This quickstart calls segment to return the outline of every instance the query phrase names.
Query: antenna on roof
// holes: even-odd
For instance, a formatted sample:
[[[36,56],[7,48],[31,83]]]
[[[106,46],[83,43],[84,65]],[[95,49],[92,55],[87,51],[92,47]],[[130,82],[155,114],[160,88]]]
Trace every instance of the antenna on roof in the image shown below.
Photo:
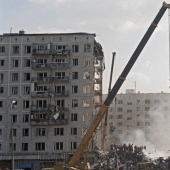
[[[12,32],[12,26],[10,29],[10,35]]]

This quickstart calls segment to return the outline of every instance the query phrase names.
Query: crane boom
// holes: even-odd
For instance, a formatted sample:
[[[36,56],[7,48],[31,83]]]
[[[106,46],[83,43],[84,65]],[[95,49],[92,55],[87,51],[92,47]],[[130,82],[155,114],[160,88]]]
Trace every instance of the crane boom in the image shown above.
[[[104,103],[100,108],[98,113],[95,117],[86,133],[83,138],[76,151],[71,158],[68,164],[68,168],[73,169],[70,167],[74,167],[77,161],[81,159],[80,158],[87,145],[92,137],[103,117],[106,113],[108,110],[108,108],[112,101],[116,95],[121,86],[126,78],[126,77],[137,59],[152,34],[157,26],[157,25],[165,12],[167,8],[170,8],[170,4],[163,2],[163,4],[160,10],[151,24],[141,41],[134,52],[130,59],[125,68],[113,87],[111,91],[106,99]]]

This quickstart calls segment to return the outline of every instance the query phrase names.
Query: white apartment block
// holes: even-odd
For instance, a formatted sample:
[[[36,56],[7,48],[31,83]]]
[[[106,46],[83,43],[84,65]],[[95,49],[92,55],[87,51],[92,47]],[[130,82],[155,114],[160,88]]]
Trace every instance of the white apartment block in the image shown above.
[[[102,77],[104,69],[104,59],[102,49],[99,43],[95,42],[95,34],[83,33],[47,34],[26,34],[23,30],[18,33],[4,34],[0,36],[0,162],[5,162],[10,164],[12,154],[11,147],[13,142],[15,169],[20,169],[22,168],[34,170],[39,169],[46,164],[51,165],[58,160],[64,161],[68,158],[70,153],[74,153],[88,127],[91,124],[93,117],[96,113],[96,109],[101,105],[102,97]],[[14,140],[12,141],[11,135],[13,134]]]
[[[112,143],[119,144],[123,144],[129,142],[137,142],[144,145],[148,142],[154,143],[154,140],[159,140],[159,137],[163,134],[169,134],[169,129],[170,113],[169,115],[170,107],[170,93],[163,93],[165,92],[157,93],[135,93],[135,90],[131,89],[127,89],[125,94],[121,93],[122,94],[117,94],[115,98],[111,104],[109,108],[108,115],[108,119],[106,147],[104,148],[109,148]],[[103,99],[107,98],[107,94],[103,95]],[[137,132],[140,132],[140,137],[139,137]],[[156,136],[156,134],[160,134],[160,136]],[[142,139],[144,141],[138,141]]]

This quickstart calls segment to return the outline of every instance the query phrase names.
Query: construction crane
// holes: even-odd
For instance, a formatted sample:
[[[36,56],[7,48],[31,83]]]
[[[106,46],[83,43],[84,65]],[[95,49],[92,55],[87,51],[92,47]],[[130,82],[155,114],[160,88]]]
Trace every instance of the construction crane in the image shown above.
[[[105,144],[107,132],[107,125],[108,111],[107,111],[105,115],[105,118],[103,128],[102,138],[101,149],[102,150],[104,151]],[[109,86],[108,91],[108,95],[111,90],[112,77],[113,71],[114,62],[116,53],[114,51],[112,58],[111,70],[110,75]]]
[[[109,105],[110,105],[116,95],[118,91],[122,85],[135,62],[143,49],[154,31],[157,26],[157,25],[165,12],[167,8],[170,8],[170,4],[163,2],[163,4],[160,10],[153,21],[148,29],[145,34],[141,41],[132,55],[130,59],[125,67],[123,71],[116,82],[109,94],[104,103],[100,108],[98,113],[95,117],[90,126],[79,145],[76,151],[73,155],[68,163],[68,164],[63,165],[62,163],[57,165],[52,169],[55,170],[89,170],[89,169],[86,158],[87,158],[88,151],[87,150],[86,155],[84,158],[83,162],[82,162],[77,165],[77,163],[80,159],[86,147],[89,143],[89,142],[92,138],[99,124],[106,113],[107,113]]]

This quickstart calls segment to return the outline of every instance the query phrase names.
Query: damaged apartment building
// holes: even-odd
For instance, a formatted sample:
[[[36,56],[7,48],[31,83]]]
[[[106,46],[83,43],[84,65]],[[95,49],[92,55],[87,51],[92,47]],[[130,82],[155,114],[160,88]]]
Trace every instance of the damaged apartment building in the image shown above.
[[[0,162],[7,163],[6,169],[10,163],[13,155],[14,157],[14,165],[15,169],[25,168],[34,170],[42,167],[47,161],[52,163],[58,160],[65,160],[69,155],[75,151],[87,129],[91,123],[93,118],[102,102],[102,77],[104,69],[104,58],[101,45],[95,41],[95,34],[83,33],[46,34],[26,34],[23,30],[18,33],[5,33],[0,36],[0,121],[1,125],[0,130]]]

